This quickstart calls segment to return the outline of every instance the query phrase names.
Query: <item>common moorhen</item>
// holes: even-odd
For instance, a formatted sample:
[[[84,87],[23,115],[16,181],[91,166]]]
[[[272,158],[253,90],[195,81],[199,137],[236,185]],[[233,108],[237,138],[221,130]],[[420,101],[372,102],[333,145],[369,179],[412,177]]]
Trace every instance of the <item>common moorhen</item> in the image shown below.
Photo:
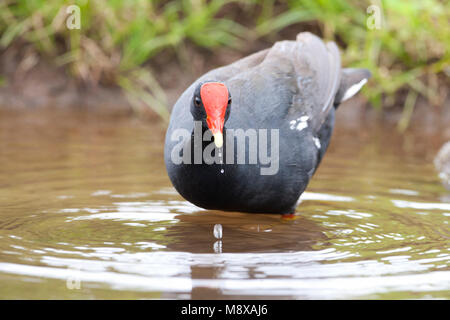
[[[341,69],[340,56],[337,46],[332,41],[326,44],[319,38],[310,33],[300,33],[295,41],[277,41],[271,48],[258,52],[229,65],[212,70],[195,81],[180,97],[173,108],[165,142],[165,163],[169,177],[177,191],[186,199],[196,205],[208,209],[261,213],[293,214],[300,196],[317,168],[328,146],[334,125],[335,110],[340,103],[357,93],[371,75],[367,69]]]

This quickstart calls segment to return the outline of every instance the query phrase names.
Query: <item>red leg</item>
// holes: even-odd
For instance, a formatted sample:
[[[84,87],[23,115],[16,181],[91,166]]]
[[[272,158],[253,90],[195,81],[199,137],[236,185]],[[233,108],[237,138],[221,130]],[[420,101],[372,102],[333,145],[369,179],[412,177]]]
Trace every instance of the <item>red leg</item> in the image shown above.
[[[297,217],[295,212],[287,214],[282,214],[281,217],[282,220],[295,220]]]

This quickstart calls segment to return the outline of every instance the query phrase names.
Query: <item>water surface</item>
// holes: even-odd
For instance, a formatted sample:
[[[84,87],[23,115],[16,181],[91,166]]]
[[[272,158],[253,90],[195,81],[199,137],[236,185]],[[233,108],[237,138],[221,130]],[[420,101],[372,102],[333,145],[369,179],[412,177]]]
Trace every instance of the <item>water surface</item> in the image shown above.
[[[450,298],[450,193],[442,187],[432,165],[432,159],[442,141],[416,130],[402,136],[387,125],[338,126],[327,154],[297,209],[299,217],[292,221],[282,221],[278,215],[248,214],[203,210],[187,202],[176,193],[167,177],[163,161],[164,126],[134,120],[70,114],[48,116],[15,114],[0,116],[0,298],[55,299],[76,298],[94,299],[153,298],[286,298],[305,299]]]

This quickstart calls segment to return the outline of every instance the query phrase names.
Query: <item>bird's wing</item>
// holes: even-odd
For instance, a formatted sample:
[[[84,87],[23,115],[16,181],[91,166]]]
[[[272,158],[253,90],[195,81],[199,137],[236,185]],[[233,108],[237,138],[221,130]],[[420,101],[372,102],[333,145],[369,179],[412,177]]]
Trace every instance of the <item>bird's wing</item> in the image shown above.
[[[337,46],[332,42],[326,44],[318,37],[308,32],[304,32],[297,35],[296,41],[281,41],[276,43],[270,50],[264,62],[281,64],[289,61],[293,66],[294,70],[293,75],[296,79],[297,89],[293,96],[292,103],[289,112],[293,117],[304,115],[308,116],[310,124],[316,132],[325,120],[330,110],[333,106],[334,98],[339,88],[341,69],[340,56]]]

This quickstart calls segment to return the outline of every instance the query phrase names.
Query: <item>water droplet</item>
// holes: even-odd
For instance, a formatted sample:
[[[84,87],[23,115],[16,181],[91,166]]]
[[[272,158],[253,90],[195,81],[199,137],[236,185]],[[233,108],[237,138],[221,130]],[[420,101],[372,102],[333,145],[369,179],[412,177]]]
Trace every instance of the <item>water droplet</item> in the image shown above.
[[[221,224],[217,224],[213,226],[215,227],[214,228],[213,233],[215,238],[218,239],[222,239],[223,232],[222,230],[222,226]]]
[[[224,173],[224,169],[221,169],[220,173],[221,171],[222,175]]]

